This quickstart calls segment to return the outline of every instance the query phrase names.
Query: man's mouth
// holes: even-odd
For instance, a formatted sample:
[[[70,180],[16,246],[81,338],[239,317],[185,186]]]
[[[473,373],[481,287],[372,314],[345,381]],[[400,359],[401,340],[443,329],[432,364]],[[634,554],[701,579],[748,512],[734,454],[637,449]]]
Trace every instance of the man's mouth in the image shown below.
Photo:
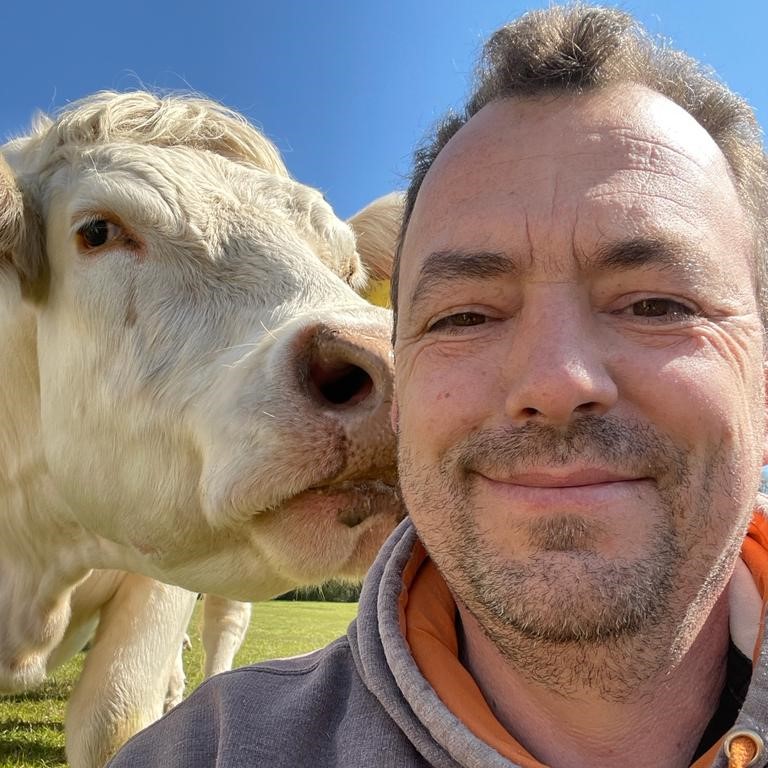
[[[612,507],[616,504],[624,504],[627,500],[645,492],[645,487],[653,480],[648,476],[637,473],[599,468],[558,468],[528,470],[521,472],[478,471],[477,475],[485,487],[495,496],[512,504],[530,508],[538,514],[569,508],[575,513],[606,506]]]
[[[506,477],[487,477],[493,481],[534,488],[558,488],[577,487],[626,482],[648,479],[634,473],[627,473],[595,468],[582,468],[584,469],[564,470],[530,471],[512,474]]]

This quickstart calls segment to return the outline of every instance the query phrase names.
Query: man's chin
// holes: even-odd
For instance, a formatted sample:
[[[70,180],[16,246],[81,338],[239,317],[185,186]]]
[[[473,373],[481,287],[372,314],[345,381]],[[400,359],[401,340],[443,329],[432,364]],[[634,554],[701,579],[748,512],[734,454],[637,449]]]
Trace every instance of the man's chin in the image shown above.
[[[500,564],[498,568],[487,567],[482,572],[476,563],[463,571],[460,598],[483,626],[493,625],[493,632],[507,632],[531,640],[556,644],[595,643],[636,635],[656,623],[667,605],[670,580],[666,570],[628,562],[617,563],[590,552],[557,550],[540,552],[518,565]]]

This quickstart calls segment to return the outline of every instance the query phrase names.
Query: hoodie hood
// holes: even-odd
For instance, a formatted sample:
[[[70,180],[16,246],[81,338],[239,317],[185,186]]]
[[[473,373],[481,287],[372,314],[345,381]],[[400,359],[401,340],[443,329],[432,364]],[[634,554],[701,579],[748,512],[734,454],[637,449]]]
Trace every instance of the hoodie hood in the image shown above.
[[[400,620],[400,596],[403,589],[403,574],[419,541],[410,520],[406,519],[398,527],[385,544],[368,574],[361,594],[357,619],[350,627],[348,636],[354,660],[363,681],[391,717],[430,764],[444,768],[510,768],[513,764],[479,739],[449,710],[424,678],[414,660],[402,631]]]
[[[528,762],[513,763],[476,736],[440,699],[417,665],[404,634],[401,599],[409,566],[421,545],[410,520],[405,519],[386,543],[368,574],[361,595],[357,620],[350,627],[348,636],[355,665],[364,683],[417,749],[430,764],[447,768],[528,768]],[[768,744],[768,648],[765,641],[765,610],[760,613],[760,625],[750,687],[736,723],[728,734],[745,731],[756,735]],[[758,513],[751,526],[741,554],[765,603],[768,587],[768,521]],[[722,749],[718,745],[693,765],[728,768],[729,762]],[[749,763],[750,753],[743,762],[732,762],[731,766],[762,766],[768,756],[764,751],[759,762]],[[735,753],[743,740],[736,739]]]

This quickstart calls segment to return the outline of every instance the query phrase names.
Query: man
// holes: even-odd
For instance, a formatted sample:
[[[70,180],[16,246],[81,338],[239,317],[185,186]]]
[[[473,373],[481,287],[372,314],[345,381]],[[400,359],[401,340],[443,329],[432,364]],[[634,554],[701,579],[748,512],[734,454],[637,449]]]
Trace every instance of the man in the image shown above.
[[[765,765],[768,728],[768,669],[762,646],[762,607],[768,587],[768,527],[753,508],[766,437],[764,372],[765,268],[768,246],[767,162],[752,113],[743,102],[681,54],[655,47],[623,12],[574,6],[534,13],[497,32],[487,44],[476,88],[463,116],[449,118],[417,157],[394,279],[396,390],[393,421],[398,431],[401,488],[410,516],[384,547],[365,584],[358,617],[345,638],[310,656],[239,670],[203,685],[187,702],[128,745],[112,765],[214,766],[630,766],[634,768]]]

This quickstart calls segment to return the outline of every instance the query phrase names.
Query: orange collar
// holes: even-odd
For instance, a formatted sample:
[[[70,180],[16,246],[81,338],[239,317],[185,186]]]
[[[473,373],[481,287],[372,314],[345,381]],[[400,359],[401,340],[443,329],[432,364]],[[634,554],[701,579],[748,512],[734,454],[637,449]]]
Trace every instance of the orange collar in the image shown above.
[[[523,768],[546,768],[509,734],[493,714],[482,693],[469,672],[458,660],[458,640],[456,630],[456,606],[448,587],[421,544],[417,544],[403,574],[404,587],[400,596],[400,625],[416,663],[423,675],[449,710],[460,719],[473,734],[505,757]],[[764,602],[768,597],[768,521],[758,512],[750,524],[740,555],[751,573]],[[717,743],[690,768],[703,768],[710,765],[721,745]]]

